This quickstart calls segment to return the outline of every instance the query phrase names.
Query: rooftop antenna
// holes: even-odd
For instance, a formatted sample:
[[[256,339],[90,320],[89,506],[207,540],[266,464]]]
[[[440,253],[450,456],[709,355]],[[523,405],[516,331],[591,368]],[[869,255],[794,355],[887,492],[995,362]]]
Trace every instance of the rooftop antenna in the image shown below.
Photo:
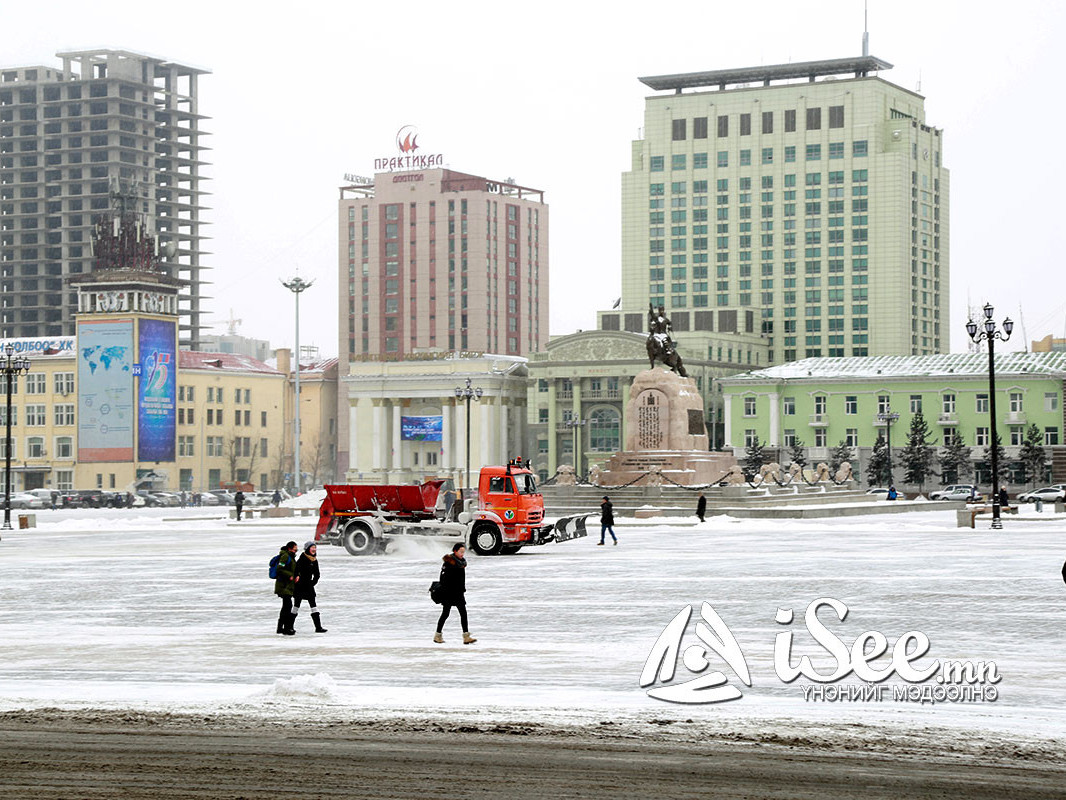
[[[862,53],[863,57],[869,56],[869,44],[868,21],[868,2],[864,2],[864,31],[862,39]]]
[[[1021,328],[1023,347],[1023,352],[1028,353],[1029,351],[1029,339],[1028,339],[1023,316],[1021,303],[1019,303],[1019,324]]]
[[[918,78],[916,88],[916,92],[920,93],[921,91],[921,69],[919,69]]]

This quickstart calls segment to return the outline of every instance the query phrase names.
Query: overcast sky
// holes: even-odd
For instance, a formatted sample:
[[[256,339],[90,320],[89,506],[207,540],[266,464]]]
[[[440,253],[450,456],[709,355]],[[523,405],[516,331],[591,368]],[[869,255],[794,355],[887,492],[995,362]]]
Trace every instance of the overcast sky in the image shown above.
[[[620,176],[629,166],[630,142],[638,136],[647,90],[637,76],[852,56],[861,53],[863,0],[827,0],[816,5],[775,0],[752,3],[664,2],[630,7],[548,1],[515,5],[487,2],[323,3],[230,7],[190,0],[176,6],[104,1],[93,5],[59,2],[4,4],[0,66],[59,65],[53,54],[64,49],[123,48],[209,69],[201,81],[200,108],[209,136],[210,280],[207,320],[221,333],[232,310],[241,334],[270,340],[274,347],[293,345],[292,296],[278,281],[296,273],[316,284],[302,295],[301,344],[318,344],[324,356],[337,354],[337,196],[345,173],[372,174],[374,157],[393,155],[395,132],[405,123],[418,126],[423,152],[443,153],[449,167],[545,190],[551,216],[551,334],[595,327],[595,310],[609,307],[620,294]],[[1063,278],[1064,202],[1063,106],[1055,50],[1066,38],[1064,3],[1024,0],[997,6],[923,0],[870,0],[870,52],[896,66],[881,77],[926,96],[926,122],[944,130],[944,162],[951,172],[951,340],[954,351],[965,349],[966,304],[996,303],[998,319],[1010,314],[1030,338],[1066,335],[1066,282]],[[1021,350],[1024,338],[1018,325],[1011,346]]]

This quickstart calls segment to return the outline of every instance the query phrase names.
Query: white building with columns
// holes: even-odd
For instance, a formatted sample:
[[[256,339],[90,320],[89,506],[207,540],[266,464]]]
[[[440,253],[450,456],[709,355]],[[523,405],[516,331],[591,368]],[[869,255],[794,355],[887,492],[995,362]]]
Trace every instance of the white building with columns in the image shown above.
[[[481,466],[506,464],[509,458],[524,456],[528,370],[525,357],[452,352],[448,354],[408,354],[404,360],[371,360],[351,362],[348,375],[342,378],[341,398],[347,397],[350,464],[345,479],[350,483],[406,484],[434,478],[452,478],[457,486],[466,486],[467,442],[469,437],[469,464],[472,483]],[[456,389],[465,388],[468,377],[474,389],[481,388],[482,395],[469,401],[469,430],[467,400],[456,397]]]

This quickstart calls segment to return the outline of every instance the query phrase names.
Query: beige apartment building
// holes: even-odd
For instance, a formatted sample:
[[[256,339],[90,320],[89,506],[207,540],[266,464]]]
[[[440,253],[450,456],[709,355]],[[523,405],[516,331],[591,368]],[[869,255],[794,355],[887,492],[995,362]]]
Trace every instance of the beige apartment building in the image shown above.
[[[871,56],[852,58],[649,77],[640,80],[657,94],[646,98],[643,136],[632,144],[632,164],[623,177],[623,314],[645,314],[649,301],[688,323],[687,332],[674,327],[682,348],[689,338],[714,330],[715,318],[704,310],[754,312],[772,364],[806,357],[929,354],[946,351],[949,340],[949,175],[944,163],[942,131],[926,123],[924,97],[880,77],[892,64]]]

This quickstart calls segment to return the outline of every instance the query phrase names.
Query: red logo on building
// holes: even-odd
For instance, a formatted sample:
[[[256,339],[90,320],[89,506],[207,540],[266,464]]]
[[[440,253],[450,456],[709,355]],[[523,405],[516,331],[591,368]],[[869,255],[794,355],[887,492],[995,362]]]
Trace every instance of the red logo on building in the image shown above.
[[[410,125],[406,125],[399,130],[396,137],[396,143],[400,152],[404,154],[412,153],[418,149],[417,138],[418,133],[416,128]]]

